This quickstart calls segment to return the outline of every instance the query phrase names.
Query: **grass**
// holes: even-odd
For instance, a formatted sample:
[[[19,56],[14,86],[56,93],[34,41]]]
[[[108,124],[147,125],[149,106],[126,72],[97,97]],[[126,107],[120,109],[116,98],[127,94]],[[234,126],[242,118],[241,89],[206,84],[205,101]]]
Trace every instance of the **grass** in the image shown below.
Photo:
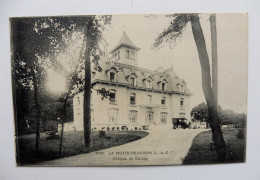
[[[192,145],[187,155],[184,159],[182,164],[207,164],[218,163],[217,160],[217,156],[215,150],[211,150],[210,147],[210,143],[212,135],[211,136],[211,131],[207,131],[199,134],[194,138]],[[224,129],[222,130],[224,137],[226,141],[226,162],[229,163],[241,162],[245,162],[245,148],[246,142],[245,137],[242,137],[237,134],[240,134],[243,129]]]
[[[62,155],[60,157],[58,153],[59,147],[59,139],[50,140],[46,134],[41,134],[40,145],[40,150],[38,158],[35,152],[35,135],[27,135],[18,137],[17,151],[19,155],[18,154],[17,165],[29,165],[44,161],[57,159],[59,158],[76,155],[78,154],[87,153],[120,145],[128,143],[145,137],[149,133],[142,131],[107,131],[105,137],[99,137],[99,132],[95,130],[92,134],[93,144],[92,148],[86,148],[83,144],[83,132],[79,132],[75,131],[76,132],[65,132],[64,134],[62,151]]]

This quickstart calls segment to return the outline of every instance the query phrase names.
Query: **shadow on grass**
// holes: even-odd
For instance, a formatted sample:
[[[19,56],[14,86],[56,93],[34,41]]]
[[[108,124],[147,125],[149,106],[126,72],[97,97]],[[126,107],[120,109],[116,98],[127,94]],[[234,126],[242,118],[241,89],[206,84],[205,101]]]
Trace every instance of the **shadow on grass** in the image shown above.
[[[210,130],[208,131],[202,132],[195,137],[187,155],[183,160],[183,164],[211,164],[218,163],[217,158],[217,156],[215,150],[211,150],[210,145],[212,134]],[[222,130],[224,137],[226,141],[226,163],[238,163],[245,162],[245,151],[246,153],[245,147],[246,143],[245,136],[241,138],[237,135],[241,129],[224,129]]]
[[[32,165],[39,162],[61,158],[95,151],[112,147],[117,146],[141,139],[149,134],[148,132],[140,131],[107,131],[105,137],[99,137],[99,132],[95,130],[92,134],[92,138],[93,144],[92,148],[88,147],[87,149],[83,144],[83,136],[84,138],[83,132],[77,132],[68,132],[64,133],[62,152],[62,154],[60,157],[58,152],[59,148],[59,139],[50,139],[44,134],[41,135],[40,144],[40,149],[39,156],[36,156],[35,149],[35,135],[27,135],[18,137],[17,150],[18,154],[17,155],[17,165],[21,166],[24,165]]]

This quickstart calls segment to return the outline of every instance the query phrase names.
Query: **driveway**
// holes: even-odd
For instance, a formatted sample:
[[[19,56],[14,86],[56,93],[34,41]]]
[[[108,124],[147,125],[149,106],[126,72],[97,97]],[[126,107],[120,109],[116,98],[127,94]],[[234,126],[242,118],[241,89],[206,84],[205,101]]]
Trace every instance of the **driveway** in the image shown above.
[[[169,129],[160,129],[159,128],[148,131],[150,134],[142,139],[126,144],[106,149],[85,154],[78,155],[50,161],[46,161],[39,164],[37,166],[47,165],[48,166],[114,166],[146,165],[177,165],[182,164],[182,160],[187,154],[194,138],[198,134],[205,130],[197,129],[175,129],[177,130]]]

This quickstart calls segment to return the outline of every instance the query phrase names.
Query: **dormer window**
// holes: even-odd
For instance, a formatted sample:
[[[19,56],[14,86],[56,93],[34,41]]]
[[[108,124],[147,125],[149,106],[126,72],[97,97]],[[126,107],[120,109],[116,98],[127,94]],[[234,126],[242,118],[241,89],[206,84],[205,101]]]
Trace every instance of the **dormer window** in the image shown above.
[[[115,82],[115,73],[114,72],[110,72],[110,81]]]
[[[147,88],[152,88],[152,84],[150,80],[145,81],[147,82],[146,85]]]
[[[182,93],[184,90],[184,86],[182,85],[180,85],[180,89]]]
[[[136,86],[136,78],[132,77],[130,79],[130,83],[132,86]]]
[[[130,51],[128,50],[126,50],[126,57],[129,58],[130,56]]]
[[[162,83],[162,91],[165,91],[165,83]]]

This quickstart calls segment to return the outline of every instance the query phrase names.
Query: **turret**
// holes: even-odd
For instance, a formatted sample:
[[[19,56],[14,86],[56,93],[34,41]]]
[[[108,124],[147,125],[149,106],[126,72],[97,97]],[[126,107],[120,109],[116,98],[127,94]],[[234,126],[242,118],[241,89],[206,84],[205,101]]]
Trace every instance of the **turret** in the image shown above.
[[[118,43],[110,52],[110,54],[112,54],[114,61],[135,66],[137,66],[137,52],[141,49],[134,45],[134,44],[130,39],[125,32],[124,32],[121,38]]]

